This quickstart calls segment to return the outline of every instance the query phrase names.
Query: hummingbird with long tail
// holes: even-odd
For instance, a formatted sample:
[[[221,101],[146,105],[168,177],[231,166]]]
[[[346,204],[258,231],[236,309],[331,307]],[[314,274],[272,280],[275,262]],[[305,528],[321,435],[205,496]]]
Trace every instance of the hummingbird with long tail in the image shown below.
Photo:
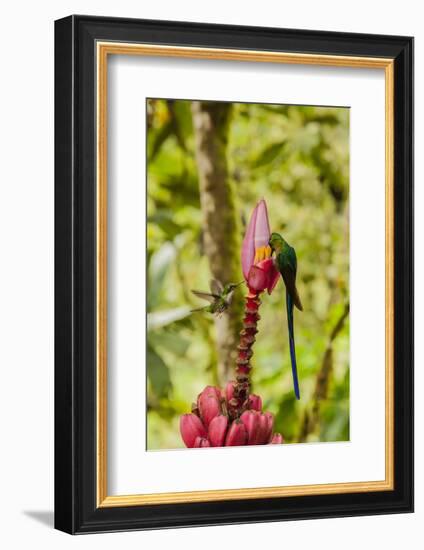
[[[213,278],[210,282],[210,288],[211,292],[207,292],[195,290],[190,290],[194,295],[211,303],[210,305],[195,309],[190,311],[193,312],[205,311],[220,317],[231,305],[235,289],[245,281],[238,283],[229,283],[224,285],[219,281]]]
[[[269,240],[269,245],[275,254],[274,262],[283,279],[286,289],[286,305],[288,326],[290,354],[293,380],[294,390],[297,399],[300,399],[300,395],[296,359],[294,332],[294,306],[302,312],[303,308],[296,286],[297,262],[295,249],[288,244],[280,234],[276,233],[271,233]]]

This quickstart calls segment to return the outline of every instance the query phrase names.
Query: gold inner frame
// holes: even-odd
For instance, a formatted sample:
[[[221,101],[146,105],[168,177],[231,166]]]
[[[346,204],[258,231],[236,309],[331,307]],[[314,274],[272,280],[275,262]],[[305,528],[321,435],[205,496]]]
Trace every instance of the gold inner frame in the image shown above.
[[[291,53],[142,44],[98,41],[97,46],[97,255],[97,437],[97,507],[110,507],[247,499],[383,491],[394,490],[394,426],[393,405],[394,383],[393,361],[394,323],[394,156],[393,120],[394,112],[394,59],[380,58]],[[253,488],[108,496],[107,489],[107,63],[109,55],[132,55],[226,60],[359,68],[384,69],[385,73],[385,221],[385,282],[386,288],[385,335],[385,480],[373,481]]]

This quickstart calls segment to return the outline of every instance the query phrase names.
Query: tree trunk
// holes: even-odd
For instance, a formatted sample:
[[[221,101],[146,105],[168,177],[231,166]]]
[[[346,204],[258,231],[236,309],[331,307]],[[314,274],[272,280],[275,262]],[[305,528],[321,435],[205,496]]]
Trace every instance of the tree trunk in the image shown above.
[[[237,283],[243,279],[240,264],[240,253],[241,241],[233,188],[228,177],[228,167],[226,153],[231,112],[231,104],[215,102],[193,102],[192,109],[201,205],[203,220],[203,239],[204,249],[209,261],[211,276],[224,284],[231,282]],[[222,384],[228,379],[235,367],[239,334],[242,324],[243,302],[241,290],[236,290],[231,308],[220,317],[215,319],[218,357],[218,371]]]

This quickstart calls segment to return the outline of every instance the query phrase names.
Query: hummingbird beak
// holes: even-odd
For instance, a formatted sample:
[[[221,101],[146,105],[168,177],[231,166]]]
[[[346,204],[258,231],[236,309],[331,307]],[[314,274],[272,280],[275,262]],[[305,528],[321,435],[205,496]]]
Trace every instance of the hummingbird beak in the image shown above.
[[[235,285],[236,288],[245,282],[244,281],[244,280],[240,282]]]

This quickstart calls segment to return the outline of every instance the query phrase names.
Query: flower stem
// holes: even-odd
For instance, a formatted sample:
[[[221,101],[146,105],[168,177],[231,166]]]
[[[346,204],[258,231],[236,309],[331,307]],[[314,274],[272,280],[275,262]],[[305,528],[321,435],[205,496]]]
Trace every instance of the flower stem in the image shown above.
[[[261,301],[259,297],[261,292],[249,291],[245,298],[245,303],[243,323],[243,328],[240,332],[240,337],[238,347],[237,345],[238,355],[236,361],[236,381],[234,385],[234,393],[232,398],[229,403],[229,413],[232,418],[238,418],[245,410],[249,408],[249,397],[251,381],[250,374],[252,367],[250,361],[253,354],[252,347],[255,341],[255,336],[258,331],[257,324],[260,318],[258,311]]]

